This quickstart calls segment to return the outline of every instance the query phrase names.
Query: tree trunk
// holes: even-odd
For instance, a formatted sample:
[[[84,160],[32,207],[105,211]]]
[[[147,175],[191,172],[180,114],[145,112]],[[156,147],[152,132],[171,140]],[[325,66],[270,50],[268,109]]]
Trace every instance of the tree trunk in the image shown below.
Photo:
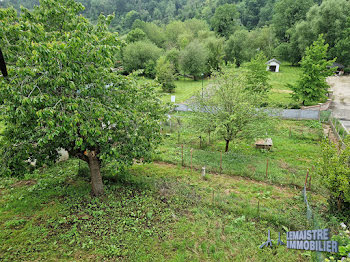
[[[93,195],[98,196],[103,194],[104,192],[102,178],[100,171],[100,161],[96,155],[97,154],[93,151],[88,153],[87,154],[88,160],[88,164],[90,169],[91,179],[92,189]]]
[[[228,152],[230,140],[226,140],[226,143],[225,152]]]

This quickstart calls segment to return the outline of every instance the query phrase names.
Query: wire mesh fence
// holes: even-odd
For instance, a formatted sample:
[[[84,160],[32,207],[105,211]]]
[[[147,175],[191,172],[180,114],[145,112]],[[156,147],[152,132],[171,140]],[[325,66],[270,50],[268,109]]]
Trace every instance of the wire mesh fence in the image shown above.
[[[332,130],[342,147],[345,147],[345,140],[350,134],[349,130],[348,129],[345,125],[344,122],[346,121],[341,121],[332,115],[331,115],[329,119],[329,122],[331,126]]]
[[[312,165],[304,168],[305,164],[302,159],[299,161],[301,166],[295,166],[280,159],[276,159],[270,156],[266,149],[266,154],[252,155],[248,150],[246,153],[239,153],[234,151],[224,152],[193,148],[193,144],[189,143],[186,144],[180,144],[171,147],[169,146],[164,147],[158,155],[155,160],[161,161],[190,168],[192,170],[200,171],[204,167],[209,173],[223,174],[236,176],[240,176],[260,181],[276,184],[294,186],[301,189],[303,188],[305,175],[309,167],[311,177],[315,175],[314,169]],[[319,181],[315,179],[313,187],[317,189]],[[311,180],[309,186],[311,189]]]
[[[321,224],[315,212],[314,214],[308,200],[307,193],[306,182],[305,184],[302,192],[305,205],[306,205],[306,215],[309,226],[313,228],[311,229],[321,229]],[[318,252],[313,253],[312,258],[313,261],[319,262],[323,262],[325,258],[321,252],[317,251]]]

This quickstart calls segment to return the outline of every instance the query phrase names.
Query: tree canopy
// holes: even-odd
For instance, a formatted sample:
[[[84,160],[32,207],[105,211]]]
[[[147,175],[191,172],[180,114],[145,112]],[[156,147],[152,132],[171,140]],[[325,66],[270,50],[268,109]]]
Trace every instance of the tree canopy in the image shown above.
[[[152,150],[160,140],[160,120],[165,112],[152,86],[139,85],[132,77],[125,77],[111,72],[115,56],[119,51],[121,45],[117,34],[108,32],[108,27],[113,17],[100,16],[97,24],[93,25],[85,18],[79,14],[83,9],[82,5],[71,0],[45,0],[32,11],[23,8],[20,17],[14,9],[0,9],[0,30],[1,42],[9,70],[9,78],[1,79],[0,100],[2,104],[1,117],[5,123],[4,138],[5,145],[1,149],[2,166],[7,173],[20,172],[29,167],[25,160],[36,160],[36,166],[54,163],[58,156],[57,148],[65,148],[71,156],[80,158],[89,164],[92,182],[92,190],[95,195],[103,194],[103,187],[100,168],[104,161],[113,159],[119,168],[132,164],[134,159],[144,158],[146,160],[151,158]]]
[[[330,67],[335,60],[329,61],[327,60],[327,56],[328,44],[325,44],[325,40],[321,34],[317,40],[311,46],[306,49],[305,54],[300,63],[303,70],[303,74],[298,82],[295,86],[290,86],[293,91],[294,91],[293,95],[294,99],[302,101],[303,105],[308,102],[316,102],[326,98],[329,86],[326,82],[326,77],[330,76],[334,74],[335,68]]]

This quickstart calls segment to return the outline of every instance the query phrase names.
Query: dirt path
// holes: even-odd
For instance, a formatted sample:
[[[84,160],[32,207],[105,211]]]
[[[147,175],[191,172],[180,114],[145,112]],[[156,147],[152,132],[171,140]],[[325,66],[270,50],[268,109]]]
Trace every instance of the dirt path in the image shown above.
[[[334,116],[341,120],[342,120],[342,122],[348,129],[350,132],[350,76],[342,76],[340,77],[336,76],[332,76],[327,79],[327,81],[331,87],[331,88],[334,92],[333,99],[333,101],[331,105],[331,109],[333,112]]]

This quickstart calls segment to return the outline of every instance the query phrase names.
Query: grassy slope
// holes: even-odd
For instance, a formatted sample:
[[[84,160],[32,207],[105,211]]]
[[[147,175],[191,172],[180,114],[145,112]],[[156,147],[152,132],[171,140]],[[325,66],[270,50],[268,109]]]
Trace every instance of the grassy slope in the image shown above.
[[[276,247],[259,251],[258,246],[267,239],[267,229],[272,229],[272,239],[277,240],[277,232],[283,232],[283,226],[292,229],[304,229],[306,225],[304,207],[299,190],[284,188],[225,175],[208,175],[204,181],[198,172],[164,164],[137,165],[130,169],[128,175],[105,176],[106,194],[103,198],[90,198],[89,180],[84,166],[79,173],[76,159],[39,171],[20,180],[14,178],[1,180],[0,207],[0,261],[47,260],[89,261],[122,259],[130,261],[205,261],[307,261],[302,252],[288,250],[284,247]],[[258,200],[260,207],[258,212],[257,206]],[[316,196],[320,200],[324,201],[320,196]]]

